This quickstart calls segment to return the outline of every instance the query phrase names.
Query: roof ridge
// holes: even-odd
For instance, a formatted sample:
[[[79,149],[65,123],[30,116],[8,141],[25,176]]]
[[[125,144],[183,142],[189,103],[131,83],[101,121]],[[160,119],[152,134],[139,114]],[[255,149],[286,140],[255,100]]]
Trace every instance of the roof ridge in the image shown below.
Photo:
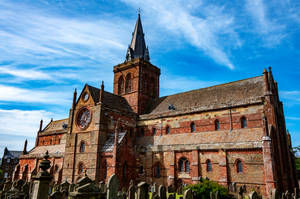
[[[201,90],[212,88],[217,87],[228,85],[230,84],[239,82],[244,81],[251,79],[254,79],[260,77],[264,77],[261,75],[259,76],[257,76],[244,79],[240,80],[238,80],[230,82],[225,83],[212,86],[201,88],[191,90],[182,92],[169,95],[163,96],[158,98],[158,100],[164,98],[171,96],[174,96],[182,94],[196,91]]]

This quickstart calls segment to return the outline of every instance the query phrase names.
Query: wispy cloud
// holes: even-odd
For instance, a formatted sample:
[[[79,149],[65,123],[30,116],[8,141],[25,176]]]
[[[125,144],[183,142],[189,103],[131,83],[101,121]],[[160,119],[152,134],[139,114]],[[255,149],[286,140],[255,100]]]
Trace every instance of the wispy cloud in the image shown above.
[[[229,68],[234,70],[234,66],[230,59],[229,53],[227,53],[223,44],[225,38],[230,41],[232,46],[240,45],[239,38],[235,31],[234,22],[234,17],[227,14],[221,7],[210,5],[206,5],[200,1],[201,3],[194,1],[188,3],[185,1],[175,1],[167,0],[155,1],[147,0],[142,4],[146,6],[143,10],[148,14],[155,23],[153,27],[161,31],[161,35],[170,34],[181,36],[192,45],[196,47],[209,56],[216,62]],[[132,0],[122,1],[135,7],[140,6],[139,2]],[[198,12],[194,13],[197,8]],[[214,10],[213,14],[211,10]]]
[[[300,117],[298,117],[286,116],[286,119],[289,120],[300,121]]]
[[[268,11],[267,4],[264,3],[264,0],[246,0],[246,9],[252,18],[252,20],[255,25],[254,32],[259,34],[262,38],[266,47],[271,47],[276,46],[276,45],[281,43],[281,40],[285,38],[286,36],[285,29],[285,25],[284,25],[280,23],[276,22],[276,19],[269,17],[269,13]]]
[[[53,92],[46,91],[34,89],[26,89],[10,86],[0,85],[0,101],[14,102],[31,103],[41,103],[48,104],[65,105],[71,102],[70,97],[72,97],[71,94],[66,93],[61,91]]]
[[[39,127],[39,122],[42,118],[45,122],[49,122],[52,117],[56,116],[55,114],[42,110],[35,110],[29,111],[19,110],[13,109],[15,110],[6,110],[0,109],[0,118],[1,122],[0,129],[1,134],[9,134],[13,135],[26,136],[35,137],[37,131]]]

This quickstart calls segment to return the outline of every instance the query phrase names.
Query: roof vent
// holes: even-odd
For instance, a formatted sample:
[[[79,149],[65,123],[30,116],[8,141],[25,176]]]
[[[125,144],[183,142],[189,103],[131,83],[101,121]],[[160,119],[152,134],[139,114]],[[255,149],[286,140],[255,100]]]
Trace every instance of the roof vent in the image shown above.
[[[67,129],[68,125],[64,123],[63,122],[62,127],[63,129]]]
[[[168,109],[171,110],[175,110],[175,106],[174,108],[173,104],[169,104]]]

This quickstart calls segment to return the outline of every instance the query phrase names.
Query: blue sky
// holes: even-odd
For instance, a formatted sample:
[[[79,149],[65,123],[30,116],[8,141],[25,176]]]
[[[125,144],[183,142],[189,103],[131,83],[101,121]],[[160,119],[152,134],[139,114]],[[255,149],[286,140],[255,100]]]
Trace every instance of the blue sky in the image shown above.
[[[300,73],[299,69],[300,59],[300,1],[284,0],[270,1],[258,0],[207,1],[201,0],[139,0],[75,0],[0,0],[0,135],[0,155],[6,145],[9,149],[22,150],[25,137],[29,140],[29,149],[33,146],[41,117],[47,124],[52,117],[54,120],[68,117],[74,88],[81,90],[86,82],[100,88],[100,81],[105,81],[105,90],[112,91],[113,66],[124,61],[126,52],[137,17],[137,10],[140,6],[146,43],[149,47],[151,62],[161,68],[160,92],[161,96],[261,75],[264,69],[271,65],[275,79],[278,83],[281,101],[283,101],[287,127],[292,136],[293,146],[300,145],[300,87],[299,83]]]

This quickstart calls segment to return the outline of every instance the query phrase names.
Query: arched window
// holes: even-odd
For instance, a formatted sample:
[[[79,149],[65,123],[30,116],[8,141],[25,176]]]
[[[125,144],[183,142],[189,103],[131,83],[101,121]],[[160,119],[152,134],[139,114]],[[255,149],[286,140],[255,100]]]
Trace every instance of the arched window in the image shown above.
[[[190,165],[188,160],[184,157],[182,157],[181,159],[180,157],[179,164],[179,171],[182,172],[189,172],[190,170]]]
[[[79,175],[83,173],[84,167],[83,163],[81,161],[78,166],[78,173]]]
[[[131,75],[129,72],[126,77],[125,84],[125,93],[130,93],[132,89],[132,84]]]
[[[236,162],[237,173],[239,173],[243,172],[243,166],[242,161],[238,159]]]
[[[141,128],[140,131],[140,135],[143,136],[144,136],[144,128]]]
[[[83,153],[84,151],[85,153],[85,145],[84,141],[81,141],[80,143],[80,147],[79,152]]]
[[[207,172],[211,172],[212,170],[212,165],[211,160],[208,159],[206,162],[206,168]]]
[[[166,128],[166,134],[169,134],[170,132],[170,127],[168,125]]]
[[[134,136],[133,135],[133,130],[134,129],[130,128],[129,133],[130,137]]]
[[[60,167],[56,164],[54,168],[54,173],[57,173],[59,168]]]
[[[123,165],[122,174],[123,179],[127,178],[126,177],[127,168],[127,164],[126,161]]]
[[[156,178],[160,178],[161,176],[161,170],[160,165],[158,162],[153,168],[154,177]]]
[[[156,135],[156,128],[152,128],[152,134],[155,135]]]
[[[195,132],[196,129],[195,124],[193,121],[190,125],[190,132]]]
[[[139,169],[139,173],[140,175],[144,173],[144,169],[143,166],[140,166]]]
[[[118,93],[119,95],[123,93],[124,93],[124,81],[123,76],[120,76],[118,82]]]
[[[188,159],[185,163],[185,172],[189,172],[190,170],[190,165]]]
[[[108,162],[104,161],[104,166],[103,164],[104,170],[104,179],[108,178],[107,177],[107,163]]]
[[[215,130],[219,130],[220,129],[220,125],[219,120],[215,120]]]
[[[247,121],[245,117],[242,117],[241,120],[241,128],[246,128],[247,126]]]

